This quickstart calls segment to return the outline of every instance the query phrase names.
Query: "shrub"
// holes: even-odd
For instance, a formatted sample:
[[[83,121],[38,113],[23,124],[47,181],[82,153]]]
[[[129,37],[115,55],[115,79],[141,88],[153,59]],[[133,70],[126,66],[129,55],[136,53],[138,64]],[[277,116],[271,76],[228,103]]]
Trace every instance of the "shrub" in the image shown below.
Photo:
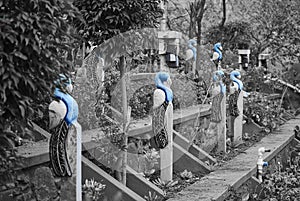
[[[260,200],[264,199],[269,200],[275,200],[290,201],[297,200],[299,199],[300,189],[300,182],[299,184],[300,176],[299,162],[298,164],[292,165],[290,164],[287,168],[282,168],[280,164],[278,164],[277,169],[274,173],[266,175],[264,179],[264,181],[262,185],[262,190],[257,194],[259,195],[254,195],[254,200]]]
[[[71,68],[71,64],[64,55],[71,50],[71,44],[74,44],[76,38],[71,33],[71,29],[68,23],[69,19],[75,16],[75,10],[72,5],[62,0],[54,1],[20,0],[14,1],[4,1],[0,3],[2,13],[0,30],[0,59],[1,63],[0,74],[1,83],[0,84],[0,131],[4,130],[12,124],[26,123],[26,121],[32,117],[35,111],[42,115],[42,109],[46,101],[50,99],[52,92],[53,81],[60,72],[67,73]]]
[[[78,16],[73,6],[66,1],[62,0],[51,1],[45,0],[5,0],[0,2],[0,10],[1,14],[0,25],[0,122],[0,174],[6,175],[6,171],[13,169],[12,161],[14,158],[11,151],[14,146],[18,135],[24,134],[29,121],[38,118],[46,120],[44,117],[47,103],[50,99],[52,94],[52,83],[58,74],[68,72],[71,68],[71,63],[67,61],[66,55],[72,47],[71,44],[76,44],[76,39],[68,22],[74,17]],[[42,125],[46,125],[45,121]]]

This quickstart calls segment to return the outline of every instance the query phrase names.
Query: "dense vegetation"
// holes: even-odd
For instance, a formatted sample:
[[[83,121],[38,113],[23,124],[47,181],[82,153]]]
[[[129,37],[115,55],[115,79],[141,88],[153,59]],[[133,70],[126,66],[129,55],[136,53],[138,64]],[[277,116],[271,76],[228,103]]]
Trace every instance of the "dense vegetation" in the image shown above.
[[[263,182],[257,185],[254,189],[248,188],[248,192],[243,191],[241,192],[233,189],[233,188],[229,190],[229,195],[226,199],[232,201],[238,200],[242,200],[242,199],[250,201],[261,201],[259,200],[268,201],[278,200],[287,201],[294,201],[299,200],[300,186],[299,180],[300,178],[300,164],[299,155],[300,151],[299,146],[295,147],[291,147],[290,155],[288,159],[283,159],[287,161],[287,164],[284,165],[279,162],[276,164],[274,164],[275,167],[273,171],[266,171],[263,176]]]
[[[131,0],[127,1],[119,0],[115,1],[105,0],[104,1],[90,0],[87,1],[75,0],[74,4],[79,10],[84,19],[84,21],[75,22],[75,25],[78,29],[80,34],[86,43],[89,41],[94,45],[99,45],[105,40],[124,32],[134,29],[139,29],[147,27],[158,27],[158,20],[162,13],[159,6],[160,1],[154,0]]]
[[[68,2],[61,0],[54,1],[38,0],[19,0],[13,1],[5,0],[0,2],[1,21],[0,26],[0,77],[1,81],[0,86],[0,168],[1,174],[10,169],[12,164],[7,159],[15,160],[9,157],[11,152],[6,150],[6,148],[11,148],[19,143],[18,136],[26,136],[30,130],[24,129],[29,126],[28,122],[32,120],[43,119],[47,114],[45,109],[51,98],[52,92],[53,80],[57,78],[58,73],[69,73],[72,69],[71,64],[66,56],[76,44],[77,40],[69,23],[78,14],[75,8]],[[43,125],[48,125],[45,121]]]

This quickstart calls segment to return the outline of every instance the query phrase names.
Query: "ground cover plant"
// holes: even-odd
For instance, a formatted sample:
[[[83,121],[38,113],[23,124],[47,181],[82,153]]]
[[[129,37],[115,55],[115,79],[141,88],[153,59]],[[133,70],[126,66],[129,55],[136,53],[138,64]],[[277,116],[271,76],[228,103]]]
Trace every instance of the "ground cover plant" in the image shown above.
[[[248,201],[296,201],[300,199],[300,182],[299,184],[300,176],[300,145],[293,147],[292,146],[289,159],[287,160],[288,162],[285,167],[279,162],[274,166],[276,166],[275,170],[271,172],[269,171],[265,171],[263,177],[263,182],[255,187],[255,189],[248,189],[252,192],[238,192],[232,188],[229,191],[229,195],[225,200],[234,201],[241,201],[239,200]]]

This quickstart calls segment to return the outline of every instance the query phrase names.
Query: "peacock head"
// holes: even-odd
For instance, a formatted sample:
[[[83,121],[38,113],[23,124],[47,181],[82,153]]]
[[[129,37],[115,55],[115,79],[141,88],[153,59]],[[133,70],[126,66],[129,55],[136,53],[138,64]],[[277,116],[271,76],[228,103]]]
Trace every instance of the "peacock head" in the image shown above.
[[[230,73],[230,78],[233,82],[234,85],[236,83],[238,85],[238,89],[241,90],[243,90],[243,84],[241,80],[240,81],[241,77],[241,73],[239,71],[235,70]]]
[[[214,46],[214,50],[217,51],[222,51],[222,46],[220,42],[216,43]]]
[[[218,70],[217,72],[216,70],[213,76],[213,80],[214,82],[221,81],[225,76],[224,72],[222,70]]]
[[[195,47],[197,45],[197,41],[194,39],[190,39],[188,42],[188,46],[191,47]]]
[[[68,77],[63,74],[59,74],[59,78],[58,79],[54,81],[55,86],[61,90],[61,91],[65,93],[70,93],[68,94],[72,93],[73,89],[73,85],[71,80],[72,79]]]
[[[240,79],[241,78],[241,74],[240,71],[235,70],[230,73],[230,77],[233,81],[235,77],[236,78]]]
[[[156,87],[162,89],[166,94],[166,101],[169,102],[173,100],[173,93],[171,89],[172,81],[169,74],[165,72],[158,72],[155,77],[155,83]]]
[[[159,72],[158,74],[157,72],[155,79],[155,83],[157,87],[160,87],[161,84],[165,85],[169,87],[171,86],[172,82],[169,74],[165,72]]]

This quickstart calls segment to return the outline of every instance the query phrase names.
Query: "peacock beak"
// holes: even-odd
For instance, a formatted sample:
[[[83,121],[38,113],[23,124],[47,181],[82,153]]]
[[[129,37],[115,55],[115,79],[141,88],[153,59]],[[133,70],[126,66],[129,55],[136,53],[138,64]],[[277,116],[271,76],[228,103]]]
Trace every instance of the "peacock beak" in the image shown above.
[[[66,89],[69,94],[71,94],[73,90],[73,86],[74,85],[70,84],[66,86]]]

